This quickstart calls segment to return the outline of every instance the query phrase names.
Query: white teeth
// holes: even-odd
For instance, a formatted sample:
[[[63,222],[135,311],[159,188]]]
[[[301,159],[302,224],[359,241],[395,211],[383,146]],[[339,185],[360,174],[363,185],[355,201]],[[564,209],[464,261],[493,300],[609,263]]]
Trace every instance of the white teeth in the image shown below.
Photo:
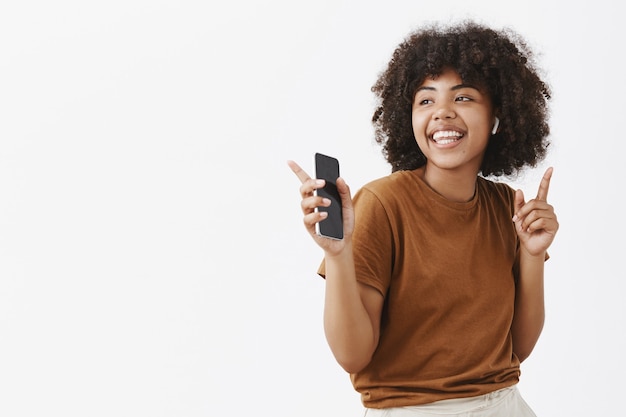
[[[433,140],[440,144],[447,144],[452,143],[458,140],[458,139],[464,135],[462,133],[455,131],[436,131],[433,135]]]
[[[440,140],[436,140],[437,144],[441,144],[443,145],[455,142],[458,140],[456,139],[444,139]]]

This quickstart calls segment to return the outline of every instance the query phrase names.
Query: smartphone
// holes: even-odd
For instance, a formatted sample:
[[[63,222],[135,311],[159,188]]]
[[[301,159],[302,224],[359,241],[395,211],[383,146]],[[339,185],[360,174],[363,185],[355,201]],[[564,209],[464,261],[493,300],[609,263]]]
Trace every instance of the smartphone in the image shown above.
[[[315,191],[315,195],[330,199],[331,203],[329,207],[317,207],[315,211],[324,211],[328,212],[327,218],[316,224],[316,231],[318,235],[333,239],[339,240],[343,239],[343,223],[341,199],[336,184],[337,179],[339,176],[339,163],[337,159],[317,152],[314,156],[315,173],[316,179],[325,179],[325,186]]]

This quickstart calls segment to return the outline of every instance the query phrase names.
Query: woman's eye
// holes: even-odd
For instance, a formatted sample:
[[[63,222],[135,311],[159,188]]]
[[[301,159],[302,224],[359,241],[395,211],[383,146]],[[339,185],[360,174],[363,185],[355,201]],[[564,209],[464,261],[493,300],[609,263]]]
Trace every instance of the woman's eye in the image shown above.
[[[467,101],[471,101],[472,100],[468,97],[464,96],[460,96],[456,98],[456,101],[460,101],[463,102]]]
[[[433,100],[429,99],[423,99],[418,103],[421,105],[432,104],[433,102]]]

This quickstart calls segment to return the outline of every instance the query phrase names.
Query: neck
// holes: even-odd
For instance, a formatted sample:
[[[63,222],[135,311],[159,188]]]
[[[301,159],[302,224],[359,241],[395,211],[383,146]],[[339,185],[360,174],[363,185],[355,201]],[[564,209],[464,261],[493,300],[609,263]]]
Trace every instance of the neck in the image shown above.
[[[465,202],[469,201],[474,197],[476,186],[478,172],[473,170],[470,172],[443,169],[427,165],[422,169],[421,174],[424,181],[436,192],[448,200],[456,202]]]

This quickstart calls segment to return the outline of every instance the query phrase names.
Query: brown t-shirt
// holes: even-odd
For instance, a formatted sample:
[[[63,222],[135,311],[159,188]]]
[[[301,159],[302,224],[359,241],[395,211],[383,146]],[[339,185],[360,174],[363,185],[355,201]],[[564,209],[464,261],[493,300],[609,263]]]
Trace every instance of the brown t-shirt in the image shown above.
[[[476,193],[471,201],[463,203],[449,201],[430,188],[420,177],[419,170],[397,172],[365,185],[354,197],[356,227],[353,236],[355,263],[358,280],[377,289],[385,298],[382,316],[379,344],[370,363],[361,371],[350,376],[366,407],[381,408],[423,404],[445,399],[482,395],[517,383],[520,375],[519,361],[512,351],[511,324],[513,319],[518,241],[512,220],[514,193],[507,185],[478,178]],[[319,272],[324,275],[324,264]]]

